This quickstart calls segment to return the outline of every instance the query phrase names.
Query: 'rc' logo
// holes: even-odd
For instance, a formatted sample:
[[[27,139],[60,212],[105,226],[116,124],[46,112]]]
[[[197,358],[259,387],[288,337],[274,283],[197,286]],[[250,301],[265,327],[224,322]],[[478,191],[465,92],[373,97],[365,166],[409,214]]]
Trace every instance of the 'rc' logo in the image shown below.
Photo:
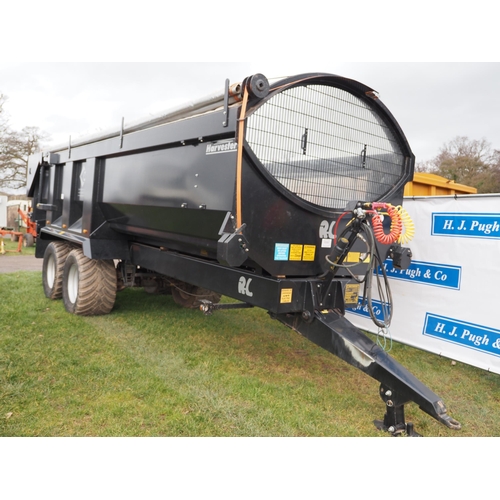
[[[238,283],[238,293],[251,297],[253,296],[253,292],[250,291],[249,288],[252,278],[245,279],[245,277],[241,276]]]
[[[323,220],[320,225],[319,230],[319,237],[322,239],[333,239],[333,232],[335,224],[335,221],[334,221],[330,223],[326,220]]]

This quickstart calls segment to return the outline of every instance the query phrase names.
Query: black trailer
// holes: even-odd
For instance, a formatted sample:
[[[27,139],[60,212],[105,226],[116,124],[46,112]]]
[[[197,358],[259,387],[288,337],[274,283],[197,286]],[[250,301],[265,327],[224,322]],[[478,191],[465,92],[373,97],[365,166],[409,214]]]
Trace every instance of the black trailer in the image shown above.
[[[404,185],[413,178],[414,156],[399,125],[373,89],[349,78],[315,72],[270,82],[261,74],[254,75],[213,95],[139,123],[125,124],[113,131],[66,144],[28,158],[28,195],[33,197],[33,218],[37,223],[36,257],[43,258],[43,287],[48,299],[62,298],[68,312],[83,315],[108,314],[113,308],[117,290],[138,285],[150,292],[171,292],[177,304],[199,308],[207,314],[221,308],[256,306],[267,310],[271,316],[382,383],[379,391],[387,409],[383,421],[376,424],[394,435],[416,435],[411,424],[405,422],[404,405],[411,401],[449,428],[460,429],[460,424],[449,416],[441,399],[394,360],[345,318],[345,308],[355,306],[361,296],[379,328],[388,328],[393,305],[382,262],[390,255],[396,268],[409,266],[412,252],[401,244],[412,230],[402,206]],[[375,315],[371,292],[374,288],[384,315]],[[221,294],[239,300],[234,304],[219,304]]]

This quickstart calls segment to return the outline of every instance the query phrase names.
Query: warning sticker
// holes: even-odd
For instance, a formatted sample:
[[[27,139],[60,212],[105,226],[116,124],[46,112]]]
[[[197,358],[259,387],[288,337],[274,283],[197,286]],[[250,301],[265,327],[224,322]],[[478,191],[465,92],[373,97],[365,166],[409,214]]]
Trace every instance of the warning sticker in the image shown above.
[[[362,254],[359,252],[349,252],[346,259],[345,258],[346,262],[358,262],[369,263],[370,261],[370,255],[368,254]]]
[[[274,250],[274,261],[306,261],[311,262],[315,260],[315,256],[316,246],[314,245],[291,244],[285,243],[276,243]]]
[[[289,249],[290,245],[289,244],[281,243],[276,243],[275,245],[274,260],[277,261],[287,261],[289,257]]]
[[[354,304],[357,305],[358,299],[359,289],[360,285],[358,284],[347,284],[345,288],[344,299],[346,305]]]
[[[291,288],[286,288],[288,289],[283,289],[281,290],[280,303],[284,304],[285,303],[291,303],[292,301],[292,297],[293,289]]]
[[[346,259],[345,258],[346,262],[359,262],[360,258],[360,252],[349,252]]]
[[[301,261],[302,257],[303,245],[295,244],[291,244],[290,247],[290,260],[295,261]]]
[[[304,245],[303,254],[303,260],[306,261],[314,261],[315,259],[315,252],[316,246],[314,245]]]

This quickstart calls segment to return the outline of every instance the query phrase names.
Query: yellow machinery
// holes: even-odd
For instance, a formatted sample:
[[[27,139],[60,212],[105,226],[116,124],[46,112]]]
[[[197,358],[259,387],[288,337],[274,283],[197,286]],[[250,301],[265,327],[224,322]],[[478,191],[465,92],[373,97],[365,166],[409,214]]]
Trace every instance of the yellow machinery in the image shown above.
[[[477,189],[476,188],[456,183],[441,176],[435,174],[415,172],[414,175],[413,180],[406,184],[404,190],[404,196],[438,196],[460,194],[477,194]]]

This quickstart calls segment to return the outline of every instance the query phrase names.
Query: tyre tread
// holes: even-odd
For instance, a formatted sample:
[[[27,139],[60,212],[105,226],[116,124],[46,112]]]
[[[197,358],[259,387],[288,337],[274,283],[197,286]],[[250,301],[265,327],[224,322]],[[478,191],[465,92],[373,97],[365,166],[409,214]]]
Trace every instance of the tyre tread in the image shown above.
[[[46,297],[52,300],[60,299],[62,297],[63,275],[64,266],[67,258],[72,248],[70,244],[62,241],[53,241],[48,246],[45,252],[42,273],[43,286]],[[47,275],[46,277],[48,261],[50,254],[53,254],[55,261],[55,276],[54,283],[52,287],[47,283]]]
[[[90,259],[85,256],[81,249],[74,249],[68,257],[68,263],[65,269],[66,276],[74,260],[78,268],[79,277],[78,290],[78,295],[75,303],[71,303],[68,297],[67,290],[67,275],[65,278],[65,283],[63,289],[63,294],[66,310],[77,315],[88,316],[108,314],[113,308],[115,303],[117,288],[117,282],[115,266],[113,260],[104,260]]]

